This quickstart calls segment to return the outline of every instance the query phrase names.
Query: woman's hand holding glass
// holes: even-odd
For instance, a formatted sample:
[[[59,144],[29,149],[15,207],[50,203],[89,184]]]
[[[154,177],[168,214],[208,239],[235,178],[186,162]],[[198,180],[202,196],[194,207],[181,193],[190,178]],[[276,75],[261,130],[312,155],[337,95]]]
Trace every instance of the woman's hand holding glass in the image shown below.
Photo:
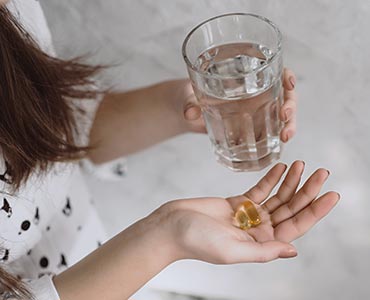
[[[285,67],[283,76],[284,98],[284,103],[281,108],[279,115],[282,122],[284,122],[284,127],[281,132],[280,138],[283,142],[287,142],[296,134],[296,121],[297,101],[297,97],[295,89],[296,78],[293,72]],[[184,126],[188,132],[206,133],[205,123],[202,117],[201,110],[198,105],[190,83],[188,80],[182,80],[182,87],[179,92],[173,91],[172,94],[175,95],[175,102],[180,103],[183,116],[180,120],[185,120]],[[179,88],[175,84],[173,87]]]

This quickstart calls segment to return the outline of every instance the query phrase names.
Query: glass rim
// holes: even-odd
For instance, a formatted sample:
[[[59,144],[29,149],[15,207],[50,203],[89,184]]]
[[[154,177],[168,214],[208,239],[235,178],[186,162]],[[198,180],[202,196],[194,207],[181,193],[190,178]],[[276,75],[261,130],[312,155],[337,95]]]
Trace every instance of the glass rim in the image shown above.
[[[185,62],[188,67],[195,72],[205,77],[220,79],[238,79],[245,78],[245,76],[257,73],[263,70],[276,60],[277,57],[281,54],[282,50],[282,34],[280,30],[274,22],[265,17],[256,14],[250,13],[227,13],[212,17],[200,23],[190,30],[190,31],[186,36],[182,45],[182,55]],[[255,69],[251,72],[244,74],[233,75],[229,75],[209,74],[196,68],[193,63],[191,63],[186,52],[186,48],[188,44],[190,38],[194,33],[194,32],[207,23],[220,18],[228,17],[230,16],[247,16],[255,18],[265,22],[274,30],[277,36],[277,50],[271,57],[267,59],[267,63]]]

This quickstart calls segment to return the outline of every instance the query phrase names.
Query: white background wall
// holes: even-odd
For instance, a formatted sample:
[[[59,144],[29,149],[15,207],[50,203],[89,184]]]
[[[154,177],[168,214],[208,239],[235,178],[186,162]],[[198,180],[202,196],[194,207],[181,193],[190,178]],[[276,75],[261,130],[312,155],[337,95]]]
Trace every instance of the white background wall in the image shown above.
[[[286,146],[282,160],[288,163],[297,159],[305,159],[308,173],[321,166],[329,169],[332,174],[325,188],[338,190],[343,198],[333,213],[308,235],[295,242],[300,254],[297,259],[261,265],[213,266],[196,262],[180,262],[170,267],[151,282],[149,286],[202,295],[223,297],[227,299],[295,299],[369,299],[368,273],[370,269],[370,204],[369,200],[370,164],[370,104],[367,87],[370,67],[369,49],[370,1],[288,0],[232,1],[210,0],[130,0],[78,0],[42,0],[54,37],[55,45],[60,56],[67,57],[88,52],[92,54],[91,62],[120,64],[104,74],[103,81],[120,89],[127,89],[187,75],[180,52],[182,40],[189,29],[206,18],[222,13],[237,11],[254,12],[266,16],[279,25],[285,35],[285,61],[298,75],[297,89],[300,97],[299,132],[296,138]],[[218,165],[211,154],[208,139],[202,136],[186,135],[177,138],[129,158],[129,176],[120,183],[109,183],[91,179],[92,186],[108,231],[113,234],[145,215],[165,201],[176,198],[215,195],[226,196],[241,192],[254,183],[264,173],[234,174]]]

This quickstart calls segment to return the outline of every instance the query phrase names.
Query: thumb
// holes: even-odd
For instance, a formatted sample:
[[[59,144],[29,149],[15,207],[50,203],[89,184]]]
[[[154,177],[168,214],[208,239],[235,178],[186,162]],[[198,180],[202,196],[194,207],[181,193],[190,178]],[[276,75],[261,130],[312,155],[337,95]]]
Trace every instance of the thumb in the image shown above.
[[[231,255],[235,258],[236,263],[249,262],[255,262],[262,263],[271,261],[280,258],[291,258],[297,256],[297,252],[294,246],[288,243],[281,242],[277,241],[269,241],[261,243],[255,242],[238,242],[237,244],[230,247]]]
[[[189,121],[193,121],[198,120],[201,116],[201,108],[195,104],[191,103],[190,103],[185,107],[184,112],[184,114],[185,120]]]
[[[202,116],[201,108],[198,105],[189,103],[185,108],[184,111],[184,118],[187,123],[188,127],[191,132],[200,133],[207,133],[206,126],[204,120]]]

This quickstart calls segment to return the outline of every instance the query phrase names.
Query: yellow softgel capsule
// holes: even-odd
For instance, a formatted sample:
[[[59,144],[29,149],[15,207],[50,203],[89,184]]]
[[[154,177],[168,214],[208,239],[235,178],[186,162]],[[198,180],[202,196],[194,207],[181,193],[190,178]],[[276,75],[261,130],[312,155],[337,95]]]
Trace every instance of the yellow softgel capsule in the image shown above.
[[[258,226],[261,222],[261,219],[259,215],[257,210],[252,201],[248,200],[244,202],[238,207],[238,208],[235,214],[235,219],[241,229],[245,230],[254,227]]]

